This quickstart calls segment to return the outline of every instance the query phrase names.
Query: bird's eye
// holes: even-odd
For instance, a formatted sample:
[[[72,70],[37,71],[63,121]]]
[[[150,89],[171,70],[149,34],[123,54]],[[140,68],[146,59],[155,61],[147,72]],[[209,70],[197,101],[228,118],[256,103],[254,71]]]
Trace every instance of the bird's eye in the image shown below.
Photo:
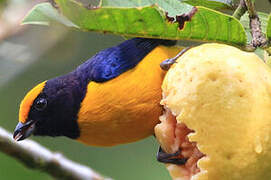
[[[41,111],[45,109],[47,105],[47,100],[44,98],[39,98],[36,102],[34,107],[39,111]]]

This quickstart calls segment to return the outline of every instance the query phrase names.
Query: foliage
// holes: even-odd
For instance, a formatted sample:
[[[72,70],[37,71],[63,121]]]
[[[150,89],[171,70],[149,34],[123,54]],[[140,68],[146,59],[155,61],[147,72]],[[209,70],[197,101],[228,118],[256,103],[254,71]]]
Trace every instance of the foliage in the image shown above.
[[[125,36],[134,36],[152,38],[157,38],[181,40],[190,40],[216,42],[220,42],[230,44],[235,46],[244,47],[251,41],[251,29],[249,26],[249,17],[247,12],[240,21],[232,16],[216,10],[233,10],[235,1],[229,0],[148,0],[144,1],[136,0],[103,0],[97,5],[93,5],[92,0],[55,0],[54,4],[44,3],[39,4],[34,7],[23,20],[23,24],[33,24],[48,25],[57,22],[69,27],[75,28],[84,31],[92,31],[117,34]],[[263,33],[269,38],[271,38],[271,18],[265,13],[259,12]]]
[[[125,1],[118,0],[110,1],[102,1],[98,7],[94,7],[86,3],[81,3],[74,0],[57,0],[56,3],[58,10],[56,10],[48,3],[37,4],[23,20],[23,24],[37,24],[48,25],[52,21],[61,23],[70,27],[76,27],[83,31],[91,31],[108,32],[128,36],[133,36],[168,39],[180,39],[204,41],[213,41],[222,42],[239,46],[244,46],[246,43],[246,35],[244,29],[237,19],[209,8],[210,7],[215,9],[228,7],[228,5],[221,3],[224,1],[219,1],[215,4],[205,3],[207,7],[199,6],[194,7],[186,3],[192,4],[198,2],[204,2],[197,0],[187,0],[183,2],[178,0],[140,1],[135,0]]]

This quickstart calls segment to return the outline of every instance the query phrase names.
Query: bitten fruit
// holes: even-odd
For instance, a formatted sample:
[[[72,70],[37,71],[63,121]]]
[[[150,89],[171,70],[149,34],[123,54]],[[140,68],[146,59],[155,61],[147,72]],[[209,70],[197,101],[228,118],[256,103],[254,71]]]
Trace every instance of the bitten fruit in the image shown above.
[[[259,180],[271,179],[271,70],[267,66],[258,56],[253,53],[244,52],[234,47],[221,44],[212,43],[210,44],[204,44],[193,48],[184,53],[170,69],[165,78],[162,85],[163,97],[161,103],[165,108],[164,114],[160,117],[161,123],[155,127],[155,134],[163,150],[168,153],[174,153],[180,149],[182,151],[178,158],[186,158],[187,162],[183,165],[167,164],[167,168],[174,180]]]

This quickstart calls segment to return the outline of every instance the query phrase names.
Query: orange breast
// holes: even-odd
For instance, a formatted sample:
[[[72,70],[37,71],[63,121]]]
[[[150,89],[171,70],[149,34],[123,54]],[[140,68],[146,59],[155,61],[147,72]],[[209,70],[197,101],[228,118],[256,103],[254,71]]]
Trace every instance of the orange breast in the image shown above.
[[[119,144],[127,143],[139,140],[153,134],[153,128],[160,121],[158,119],[162,112],[162,107],[160,106],[161,94],[161,85],[165,72],[161,70],[159,64],[164,60],[171,57],[173,57],[182,49],[179,47],[171,47],[159,46],[146,56],[136,67],[105,83],[100,83],[90,82],[88,86],[86,95],[82,103],[78,116],[78,122],[80,130],[80,136],[78,140],[88,145],[103,146],[111,146]]]

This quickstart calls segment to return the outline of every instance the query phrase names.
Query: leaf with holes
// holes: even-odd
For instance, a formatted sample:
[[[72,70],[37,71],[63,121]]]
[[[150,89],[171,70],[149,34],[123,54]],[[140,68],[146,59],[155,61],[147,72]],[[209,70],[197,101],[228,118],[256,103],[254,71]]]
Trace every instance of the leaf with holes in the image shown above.
[[[134,36],[152,38],[196,40],[201,41],[211,41],[227,43],[238,46],[243,46],[247,44],[246,35],[243,27],[238,20],[230,16],[205,7],[195,7],[177,0],[148,0],[144,1],[134,0],[126,0],[128,1],[116,0],[112,1],[106,0],[102,1],[99,6],[93,6],[86,1],[80,2],[80,0],[55,0],[59,12],[63,15],[79,28],[83,31],[88,31],[107,32],[127,36]],[[32,12],[40,13],[35,6]],[[25,23],[31,23],[31,21],[29,22],[30,17],[24,20]],[[58,17],[54,15],[54,20],[58,20]],[[38,16],[34,17],[34,19],[38,21]]]

